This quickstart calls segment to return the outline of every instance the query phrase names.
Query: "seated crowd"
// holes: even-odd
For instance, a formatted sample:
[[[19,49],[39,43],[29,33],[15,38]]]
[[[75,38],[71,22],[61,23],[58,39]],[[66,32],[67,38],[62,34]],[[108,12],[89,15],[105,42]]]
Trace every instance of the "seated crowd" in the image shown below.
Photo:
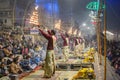
[[[7,38],[3,36],[1,40],[0,41],[0,78],[4,76],[14,75],[14,74],[16,75],[17,73],[17,75],[22,73],[28,71],[28,72],[33,70],[38,66],[42,65],[42,63],[44,60],[45,54],[45,50],[43,50],[43,49],[40,45],[40,43],[36,41],[36,43],[32,43],[32,41],[31,40],[25,41],[27,40],[19,40],[15,39],[15,40],[11,38]]]
[[[109,45],[109,49],[107,51],[107,57],[111,63],[111,67],[112,65],[115,69],[115,72],[120,75],[120,42],[111,42],[107,45]]]

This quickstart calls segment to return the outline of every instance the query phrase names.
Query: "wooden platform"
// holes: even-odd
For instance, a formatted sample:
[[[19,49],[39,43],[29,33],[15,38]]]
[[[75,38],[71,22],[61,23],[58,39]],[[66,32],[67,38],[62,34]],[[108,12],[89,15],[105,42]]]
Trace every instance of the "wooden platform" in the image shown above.
[[[48,79],[44,78],[43,77],[44,71],[42,70],[38,70],[37,72],[33,73],[26,77],[21,80],[72,80],[73,75],[77,73],[77,71],[56,71],[56,74],[52,77]]]
[[[89,67],[94,68],[94,65],[91,63],[82,63],[82,60],[80,59],[70,59],[66,62],[63,61],[65,60],[58,60],[57,63],[57,70],[58,70],[62,71],[60,70],[67,71],[77,71],[81,68]]]
[[[74,75],[79,71],[56,71],[56,73],[53,77],[46,79],[47,78],[43,78],[44,71],[42,70],[38,70],[37,72],[33,73],[26,77],[21,80],[72,80],[73,75]],[[75,79],[78,80],[90,80],[90,79]],[[92,79],[91,80],[95,80],[96,79]]]

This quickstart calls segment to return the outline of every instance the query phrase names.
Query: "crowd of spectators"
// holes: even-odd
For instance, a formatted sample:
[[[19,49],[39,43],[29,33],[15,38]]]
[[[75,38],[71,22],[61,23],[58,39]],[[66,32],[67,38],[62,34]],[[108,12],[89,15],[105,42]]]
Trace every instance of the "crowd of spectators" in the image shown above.
[[[118,41],[111,41],[113,42],[109,42],[108,45],[107,53],[107,57],[111,64],[111,67],[112,65],[115,69],[115,72],[120,75],[120,42]]]
[[[17,75],[22,73],[26,71],[30,71],[34,70],[37,66],[39,66],[43,63],[45,56],[45,49],[42,45],[41,47],[41,43],[38,41],[36,41],[33,43],[31,38],[30,37],[27,41],[23,35],[22,38],[19,38],[15,39],[13,35],[9,34],[3,34],[1,35],[0,36],[0,77],[12,75],[11,74],[15,75],[13,74],[17,74]]]

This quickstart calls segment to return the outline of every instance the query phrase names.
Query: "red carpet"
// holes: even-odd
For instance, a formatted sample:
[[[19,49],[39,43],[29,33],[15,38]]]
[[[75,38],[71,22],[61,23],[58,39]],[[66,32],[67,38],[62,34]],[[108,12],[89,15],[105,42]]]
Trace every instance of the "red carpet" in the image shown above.
[[[20,80],[27,76],[28,76],[32,73],[36,72],[36,71],[41,69],[42,67],[41,66],[37,66],[33,71],[29,72],[25,72],[21,74],[19,78]]]

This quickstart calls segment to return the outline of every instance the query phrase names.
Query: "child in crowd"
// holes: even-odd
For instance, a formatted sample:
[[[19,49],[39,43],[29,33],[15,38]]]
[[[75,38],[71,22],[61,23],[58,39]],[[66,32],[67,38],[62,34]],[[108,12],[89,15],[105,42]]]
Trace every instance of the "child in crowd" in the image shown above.
[[[31,63],[31,56],[30,55],[26,55],[26,57],[23,57],[25,58],[21,61],[20,65],[22,66],[23,70],[28,71],[29,70],[33,70],[37,65],[35,63]]]
[[[3,47],[4,46],[0,45],[0,58],[1,58],[5,57],[4,50],[3,52]]]
[[[7,65],[9,65],[13,62],[14,56],[13,54],[10,54],[8,60],[7,61]]]
[[[0,65],[0,77],[5,76],[7,76],[9,72],[8,71],[6,65],[2,62]]]
[[[28,50],[27,46],[23,46],[22,49],[22,55],[27,55],[28,54]]]
[[[33,59],[33,62],[38,65],[39,65],[43,62],[42,61],[40,57],[40,55],[36,55]]]
[[[7,57],[11,54],[12,54],[11,50],[10,52],[8,48],[10,46],[5,46],[3,49],[5,56],[7,56]]]
[[[10,65],[10,73],[15,74],[21,74],[23,71],[20,65],[19,64],[20,60],[19,57],[15,57],[17,58],[14,58],[12,63]]]

